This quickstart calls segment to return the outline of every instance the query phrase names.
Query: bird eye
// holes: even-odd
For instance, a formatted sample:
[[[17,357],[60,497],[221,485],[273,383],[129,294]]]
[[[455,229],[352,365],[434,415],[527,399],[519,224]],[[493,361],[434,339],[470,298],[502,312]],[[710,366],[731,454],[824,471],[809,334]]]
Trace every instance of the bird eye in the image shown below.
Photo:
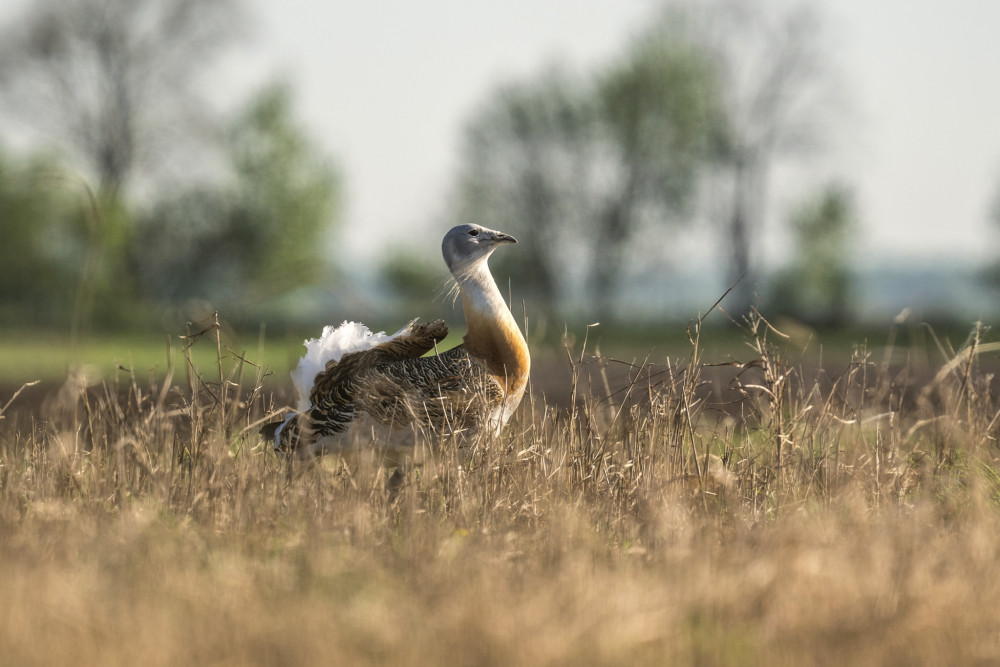
[[[469,235],[474,237],[479,235],[479,231],[474,229],[469,231]]]

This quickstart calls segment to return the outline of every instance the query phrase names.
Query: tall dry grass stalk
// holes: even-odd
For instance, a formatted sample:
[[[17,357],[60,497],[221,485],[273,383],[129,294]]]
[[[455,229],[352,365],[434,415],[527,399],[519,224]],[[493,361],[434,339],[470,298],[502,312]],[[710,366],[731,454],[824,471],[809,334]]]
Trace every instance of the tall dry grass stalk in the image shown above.
[[[569,408],[555,408],[533,392],[503,435],[461,451],[440,447],[397,488],[370,458],[345,464],[330,458],[308,465],[278,460],[256,433],[276,407],[261,385],[266,370],[226,348],[216,320],[185,338],[185,345],[215,345],[219,364],[208,372],[196,368],[185,353],[163,379],[142,380],[129,371],[97,389],[72,380],[41,412],[17,411],[17,401],[0,413],[0,640],[5,664],[538,664],[956,664],[1000,660],[998,427],[1000,406],[983,356],[995,350],[978,325],[958,351],[941,344],[942,362],[926,374],[894,343],[876,352],[859,345],[850,364],[836,370],[791,365],[782,353],[782,333],[756,313],[746,320],[748,359],[703,361],[700,322],[692,326],[690,357],[660,364],[619,362],[566,344],[572,379]]]

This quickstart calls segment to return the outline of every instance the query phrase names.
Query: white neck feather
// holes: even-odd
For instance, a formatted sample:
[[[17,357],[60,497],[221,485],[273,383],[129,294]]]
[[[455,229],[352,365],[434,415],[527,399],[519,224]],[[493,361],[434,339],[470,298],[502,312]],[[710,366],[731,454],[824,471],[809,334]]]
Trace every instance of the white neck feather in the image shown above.
[[[463,308],[467,311],[471,308],[475,310],[479,316],[514,321],[509,309],[504,300],[484,258],[472,265],[457,278],[463,302]]]

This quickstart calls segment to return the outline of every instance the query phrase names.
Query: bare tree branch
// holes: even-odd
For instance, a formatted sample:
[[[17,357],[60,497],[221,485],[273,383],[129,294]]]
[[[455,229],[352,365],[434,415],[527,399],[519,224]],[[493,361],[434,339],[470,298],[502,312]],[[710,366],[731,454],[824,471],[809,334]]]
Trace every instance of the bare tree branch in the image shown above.
[[[152,0],[40,0],[31,5],[25,15],[1,31],[0,101],[3,111],[64,144],[97,179],[101,192],[115,194],[128,183],[138,165],[151,164],[164,147],[155,141],[172,127],[190,122],[194,111],[201,108],[195,87],[207,61],[236,36],[234,26],[241,25],[238,1]]]

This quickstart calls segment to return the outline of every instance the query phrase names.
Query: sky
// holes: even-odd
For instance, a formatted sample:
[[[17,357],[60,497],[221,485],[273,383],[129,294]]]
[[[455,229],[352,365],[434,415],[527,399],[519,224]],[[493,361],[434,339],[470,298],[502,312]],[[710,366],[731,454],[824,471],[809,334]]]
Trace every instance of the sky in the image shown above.
[[[261,26],[255,41],[272,72],[288,75],[296,86],[301,118],[345,168],[348,187],[346,247],[364,256],[372,229],[387,229],[403,235],[412,225],[425,229],[444,208],[455,173],[462,126],[496,84],[527,76],[556,61],[585,71],[619,54],[659,4],[636,0],[518,0],[513,3],[385,0],[377,3],[323,3],[305,0],[276,3],[257,0]],[[932,262],[941,259],[983,261],[1000,249],[1000,231],[989,224],[989,208],[1000,187],[1000,42],[997,38],[1000,4],[989,0],[961,0],[950,3],[922,0],[827,0],[819,2],[831,39],[831,53],[847,108],[828,169],[856,187],[861,225],[856,250],[861,261]],[[772,180],[775,217],[802,193],[776,179]]]
[[[529,76],[555,62],[586,73],[617,55],[660,5],[650,0],[513,0],[504,4],[482,0],[381,0],[374,3],[248,0],[256,15],[252,34],[226,62],[226,82],[214,91],[225,100],[238,101],[267,79],[281,76],[293,83],[297,113],[315,141],[337,161],[345,177],[346,206],[338,252],[347,257],[372,258],[375,237],[405,242],[432,229],[447,205],[450,186],[455,181],[463,125],[497,84]],[[925,0],[815,0],[825,17],[832,46],[830,53],[847,106],[823,168],[856,187],[861,226],[855,247],[858,260],[903,263],[990,259],[1000,253],[1000,227],[989,224],[989,209],[1000,188],[1000,42],[996,37],[1000,4],[991,0],[959,0],[949,3]],[[772,179],[772,219],[779,219],[804,192],[794,175],[803,165],[777,171]],[[12,0],[0,13],[1,20],[25,0]],[[777,234],[779,226],[772,221],[768,234]]]
[[[1000,248],[1000,230],[989,223],[990,208],[1000,189],[1000,46],[995,29],[1000,23],[1000,3],[970,0],[955,2],[830,0],[824,7],[843,23],[842,60],[858,110],[856,150],[846,172],[861,190],[861,211],[865,224],[865,243],[879,256],[905,255],[926,260],[943,255],[984,259]]]

